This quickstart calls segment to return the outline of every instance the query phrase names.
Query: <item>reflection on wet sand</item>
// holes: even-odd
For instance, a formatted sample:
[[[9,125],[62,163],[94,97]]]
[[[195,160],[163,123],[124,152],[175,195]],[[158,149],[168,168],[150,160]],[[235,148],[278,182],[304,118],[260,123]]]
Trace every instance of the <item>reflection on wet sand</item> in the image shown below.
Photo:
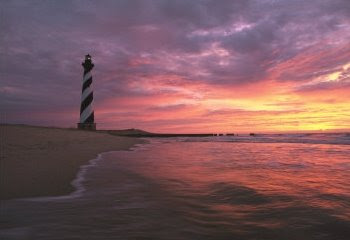
[[[350,182],[349,145],[334,145],[287,143],[243,143],[221,142],[187,142],[163,140],[144,146],[135,151],[105,153],[94,168],[90,168],[86,174],[84,183],[86,190],[79,198],[42,202],[17,200],[6,202],[4,206],[8,226],[7,232],[1,231],[10,239],[62,239],[67,236],[79,239],[233,239],[267,239],[272,240],[307,239],[344,240],[350,237]],[[16,238],[15,233],[22,236]]]

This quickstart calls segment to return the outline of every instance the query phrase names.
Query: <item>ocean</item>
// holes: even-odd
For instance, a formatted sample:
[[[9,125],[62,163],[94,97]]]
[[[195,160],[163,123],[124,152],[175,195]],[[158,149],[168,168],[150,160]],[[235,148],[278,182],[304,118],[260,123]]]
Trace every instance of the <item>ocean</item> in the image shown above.
[[[87,165],[83,166],[73,184],[77,190],[68,196],[8,200],[1,203],[2,226],[0,233],[1,239],[54,239],[122,239],[207,240],[246,240],[346,240],[350,239],[350,134],[336,134],[287,134],[244,136],[229,136],[194,138],[155,138],[128,151],[119,151],[103,153]]]

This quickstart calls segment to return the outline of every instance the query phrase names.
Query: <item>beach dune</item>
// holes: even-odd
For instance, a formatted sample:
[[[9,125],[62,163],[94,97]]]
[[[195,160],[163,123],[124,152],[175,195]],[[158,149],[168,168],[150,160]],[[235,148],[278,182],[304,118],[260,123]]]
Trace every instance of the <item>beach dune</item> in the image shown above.
[[[0,148],[1,152],[0,173],[0,199],[7,199],[42,196],[54,196],[68,194],[74,190],[73,186],[70,183],[75,177],[81,165],[85,164],[90,160],[96,157],[98,153],[115,150],[126,150],[138,143],[143,142],[140,139],[115,136],[110,135],[106,133],[85,131],[73,129],[67,129],[18,125],[0,125]]]

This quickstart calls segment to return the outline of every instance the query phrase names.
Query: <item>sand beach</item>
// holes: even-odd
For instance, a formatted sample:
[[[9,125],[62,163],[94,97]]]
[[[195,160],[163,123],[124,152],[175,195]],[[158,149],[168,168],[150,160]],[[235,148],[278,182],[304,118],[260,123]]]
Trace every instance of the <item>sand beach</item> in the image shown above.
[[[349,178],[350,139],[346,133],[332,134],[290,134],[278,135],[152,138],[132,151],[112,151],[128,149],[143,140],[138,138],[115,136],[99,131],[94,132],[71,129],[62,129],[9,125],[2,125],[1,130],[1,186],[0,239],[31,239],[35,240],[58,239],[162,239],[166,240],[219,239],[245,239],[294,240],[298,239],[347,240],[350,234]],[[81,182],[83,191],[74,197],[60,197],[75,191],[70,182],[76,178],[81,166],[98,156],[98,160],[85,171]],[[58,196],[49,199],[45,196]]]
[[[85,164],[90,160],[96,157],[98,153],[115,150],[126,150],[143,140],[125,137],[113,136],[106,133],[70,129],[26,126],[24,125],[0,125],[0,149],[1,153],[0,178],[0,199],[7,199],[42,196],[53,196],[67,194],[73,191],[73,187],[70,183],[75,177],[81,165]]]

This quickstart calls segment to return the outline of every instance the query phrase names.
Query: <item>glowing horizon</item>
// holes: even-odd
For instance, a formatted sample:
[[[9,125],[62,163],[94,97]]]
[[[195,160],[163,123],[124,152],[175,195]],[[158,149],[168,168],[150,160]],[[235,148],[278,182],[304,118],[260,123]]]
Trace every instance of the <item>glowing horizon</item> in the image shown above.
[[[1,122],[53,126],[74,127],[79,118],[79,111],[82,71],[81,63],[85,54],[90,53],[95,64],[93,76],[95,120],[99,129],[117,129],[136,128],[152,132],[195,133],[240,133],[259,132],[266,133],[289,132],[317,132],[350,131],[350,13],[350,3],[346,1],[263,1],[205,1],[196,3],[187,1],[107,1],[102,5],[91,2],[84,4],[78,1],[35,4],[24,1],[2,3],[4,10],[2,25],[5,33],[0,50],[3,59],[0,88],[0,104],[3,114]]]

